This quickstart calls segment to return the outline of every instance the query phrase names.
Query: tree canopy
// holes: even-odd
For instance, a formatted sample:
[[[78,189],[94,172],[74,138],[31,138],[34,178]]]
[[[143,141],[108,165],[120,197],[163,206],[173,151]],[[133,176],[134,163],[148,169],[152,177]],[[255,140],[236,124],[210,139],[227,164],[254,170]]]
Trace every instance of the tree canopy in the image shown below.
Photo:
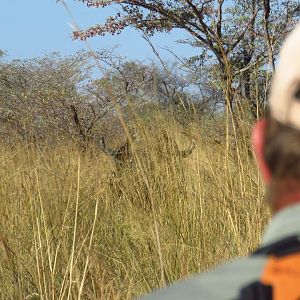
[[[188,0],[173,1],[157,0],[110,0],[106,1],[88,0],[76,0],[84,3],[89,7],[103,8],[107,6],[113,6],[119,8],[118,12],[113,16],[109,16],[104,24],[98,24],[83,30],[74,32],[74,38],[83,40],[97,35],[114,34],[119,34],[129,26],[142,31],[145,35],[150,36],[158,32],[169,32],[176,28],[184,31],[189,34],[183,42],[199,49],[199,54],[190,60],[199,61],[203,64],[207,64],[207,60],[218,65],[221,85],[224,95],[224,102],[232,108],[234,94],[233,85],[237,77],[243,74],[245,79],[243,83],[246,97],[250,98],[249,76],[255,66],[263,66],[270,63],[275,69],[275,60],[279,50],[281,42],[299,19],[300,5],[298,1],[274,0],[202,0],[198,1]]]

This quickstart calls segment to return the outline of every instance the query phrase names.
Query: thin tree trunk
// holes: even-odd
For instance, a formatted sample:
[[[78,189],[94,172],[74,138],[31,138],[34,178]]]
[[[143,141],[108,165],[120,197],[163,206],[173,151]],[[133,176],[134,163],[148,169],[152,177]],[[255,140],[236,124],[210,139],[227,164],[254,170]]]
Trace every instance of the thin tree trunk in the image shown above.
[[[270,2],[269,0],[265,0],[263,1],[264,11],[264,25],[265,37],[267,45],[268,51],[269,63],[271,66],[273,71],[275,71],[275,60],[272,45],[270,33],[269,28],[269,24],[270,6]]]

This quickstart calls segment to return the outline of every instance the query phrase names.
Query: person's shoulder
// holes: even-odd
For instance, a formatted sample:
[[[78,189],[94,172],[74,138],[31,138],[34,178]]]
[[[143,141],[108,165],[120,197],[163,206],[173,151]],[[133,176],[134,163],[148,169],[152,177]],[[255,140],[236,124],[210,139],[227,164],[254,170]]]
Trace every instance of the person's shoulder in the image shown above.
[[[168,287],[141,298],[141,300],[191,300],[202,299],[217,300],[234,299],[238,297],[240,289],[259,279],[266,261],[266,257],[260,256],[255,256],[232,261],[221,265],[208,272],[200,274],[182,281],[176,283]]]

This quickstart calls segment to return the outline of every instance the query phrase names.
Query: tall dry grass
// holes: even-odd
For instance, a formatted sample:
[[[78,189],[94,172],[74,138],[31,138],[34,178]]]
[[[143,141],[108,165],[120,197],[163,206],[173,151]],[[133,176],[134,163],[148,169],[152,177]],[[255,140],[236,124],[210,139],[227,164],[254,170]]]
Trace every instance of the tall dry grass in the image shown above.
[[[230,258],[245,255],[256,246],[269,215],[263,203],[264,189],[249,144],[250,125],[241,126],[234,143],[219,136],[216,124],[195,125],[190,128],[190,133],[197,139],[197,147],[191,156],[186,159],[180,159],[165,145],[164,132],[175,138],[181,148],[188,145],[188,138],[182,134],[180,126],[174,121],[165,121],[162,116],[153,126],[137,125],[141,137],[135,147],[139,162],[129,163],[120,170],[116,170],[111,160],[92,146],[84,153],[74,145],[63,142],[55,146],[34,147],[28,144],[17,144],[12,147],[1,145],[0,153],[0,299],[128,299],[198,271],[203,271]],[[219,120],[218,127],[224,129],[224,122]]]

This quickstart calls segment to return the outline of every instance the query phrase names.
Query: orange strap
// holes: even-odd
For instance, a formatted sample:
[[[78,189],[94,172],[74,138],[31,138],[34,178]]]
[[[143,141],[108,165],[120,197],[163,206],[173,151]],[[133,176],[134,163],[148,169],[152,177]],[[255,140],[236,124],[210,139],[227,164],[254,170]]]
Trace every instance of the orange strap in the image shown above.
[[[280,257],[270,256],[267,262],[261,278],[261,282],[266,285],[271,285],[273,290],[273,300],[300,300],[300,253],[297,253],[286,256]]]

